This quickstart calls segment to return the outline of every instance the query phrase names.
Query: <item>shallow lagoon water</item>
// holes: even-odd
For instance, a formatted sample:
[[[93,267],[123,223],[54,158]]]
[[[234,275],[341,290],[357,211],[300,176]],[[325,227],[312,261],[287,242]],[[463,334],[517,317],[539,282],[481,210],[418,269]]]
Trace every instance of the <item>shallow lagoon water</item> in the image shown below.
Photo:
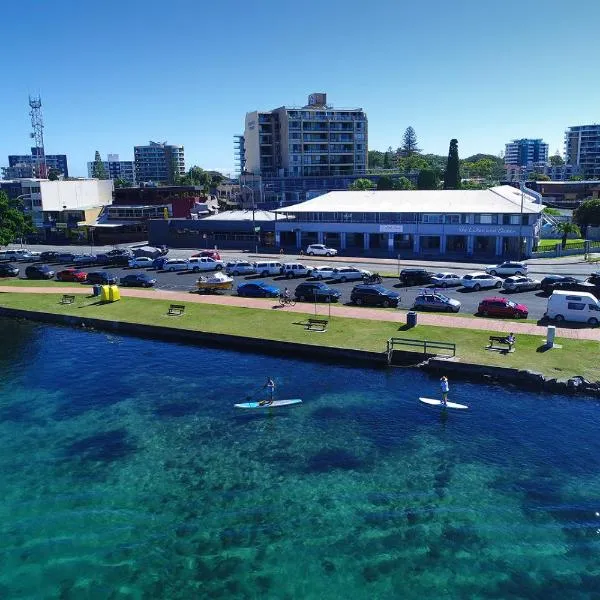
[[[416,402],[419,395],[437,396],[437,380],[416,370],[362,369],[129,338],[88,331],[0,320],[0,540],[0,597],[81,599],[168,598],[386,599],[461,598],[593,598],[600,590],[600,404],[595,400],[528,393],[512,388],[451,380],[451,399],[471,405],[470,411],[444,413]],[[263,412],[237,412],[231,405],[254,393],[269,374],[276,378],[280,397],[303,397],[304,405]]]

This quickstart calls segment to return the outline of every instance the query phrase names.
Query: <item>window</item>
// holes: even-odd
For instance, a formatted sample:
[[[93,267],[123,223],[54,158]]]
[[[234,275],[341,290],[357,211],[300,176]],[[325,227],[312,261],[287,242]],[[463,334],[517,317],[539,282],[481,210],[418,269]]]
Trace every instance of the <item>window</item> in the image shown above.
[[[477,219],[480,224],[491,224],[493,223],[492,216],[491,214],[483,214],[476,216],[476,221]]]
[[[568,304],[568,309],[573,310],[584,310],[585,306],[585,304],[584,303],[570,302]]]
[[[442,219],[442,215],[438,214],[423,214],[422,217],[422,223],[436,224],[440,223]]]
[[[520,219],[520,215],[510,215],[510,224],[513,225],[519,225]],[[525,214],[524,217],[526,217]]]
[[[597,307],[599,306],[593,304],[589,304],[588,307],[590,311],[599,311],[600,313],[600,307]]]
[[[449,224],[459,224],[460,222],[460,215],[456,214],[448,214],[444,215],[444,223]]]

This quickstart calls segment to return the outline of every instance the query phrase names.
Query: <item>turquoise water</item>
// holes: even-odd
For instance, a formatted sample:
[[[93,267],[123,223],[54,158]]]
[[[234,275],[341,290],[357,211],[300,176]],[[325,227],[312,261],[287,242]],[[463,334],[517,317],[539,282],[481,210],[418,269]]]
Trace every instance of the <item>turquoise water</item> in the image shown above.
[[[522,392],[516,389],[451,380],[451,399],[471,405],[471,411],[442,413],[415,401],[419,395],[437,395],[437,380],[414,370],[369,370],[127,338],[95,332],[0,320],[0,598],[122,599],[129,598],[425,599],[430,598],[594,598],[600,592],[600,404],[596,401]],[[281,397],[304,398],[302,406],[265,412],[237,413],[232,404],[253,393],[269,374],[275,377]]]

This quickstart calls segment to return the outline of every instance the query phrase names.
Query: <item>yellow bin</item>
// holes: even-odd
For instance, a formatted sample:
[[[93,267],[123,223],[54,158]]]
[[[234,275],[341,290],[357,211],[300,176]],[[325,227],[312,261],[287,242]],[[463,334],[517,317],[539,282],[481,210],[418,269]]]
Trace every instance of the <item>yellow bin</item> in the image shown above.
[[[113,302],[116,301],[120,300],[120,291],[117,285],[110,285],[109,288],[109,301]]]
[[[108,285],[102,285],[101,288],[101,301],[104,302],[109,302],[110,300],[110,286]]]

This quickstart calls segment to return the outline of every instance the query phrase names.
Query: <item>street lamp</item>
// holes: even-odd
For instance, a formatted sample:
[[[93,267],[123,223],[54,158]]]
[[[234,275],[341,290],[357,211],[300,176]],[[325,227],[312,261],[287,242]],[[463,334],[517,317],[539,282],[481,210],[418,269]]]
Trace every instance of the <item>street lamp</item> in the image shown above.
[[[254,189],[248,185],[240,183],[240,189],[245,188],[249,189],[252,195],[252,230],[255,242],[255,254],[258,254],[258,241],[256,236],[255,217],[255,208]]]

